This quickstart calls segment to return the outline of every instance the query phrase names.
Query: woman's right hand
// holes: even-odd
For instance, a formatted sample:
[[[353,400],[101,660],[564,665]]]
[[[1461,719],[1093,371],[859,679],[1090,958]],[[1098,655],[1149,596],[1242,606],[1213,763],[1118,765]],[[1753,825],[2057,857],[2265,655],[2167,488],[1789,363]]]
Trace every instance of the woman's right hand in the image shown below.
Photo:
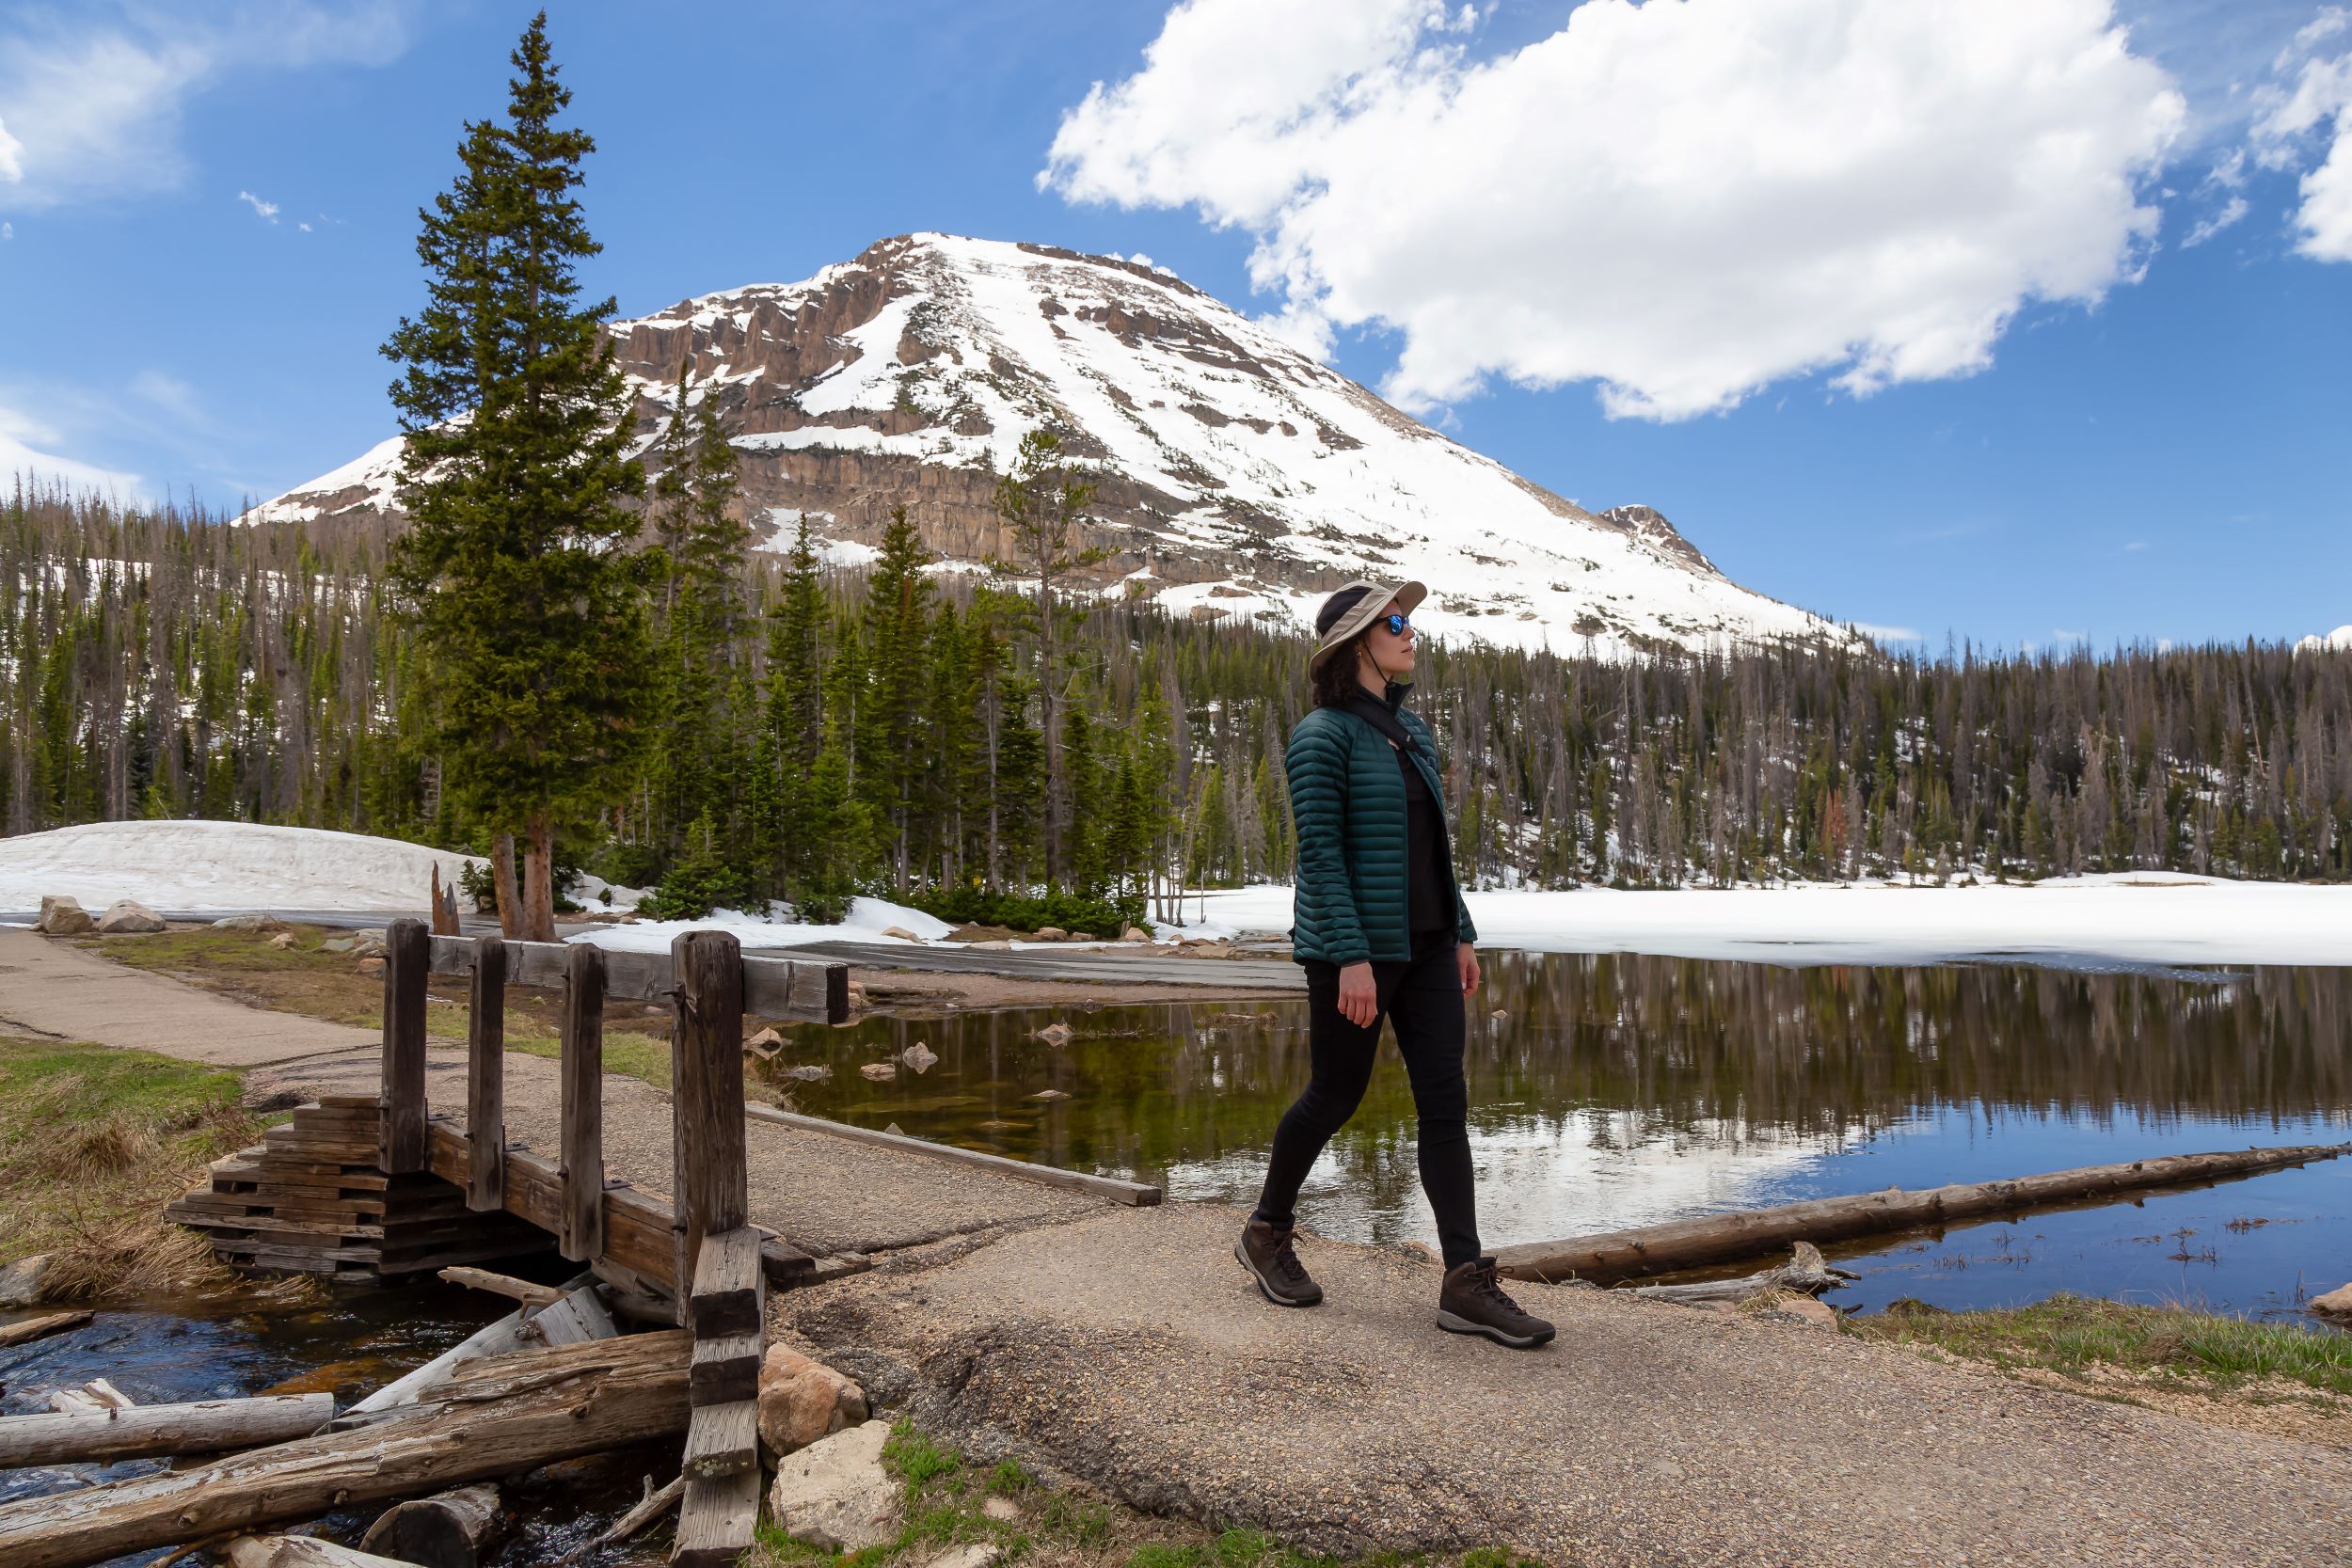
[[[1380,1014],[1372,963],[1365,961],[1343,966],[1340,971],[1337,1005],[1341,1015],[1359,1027],[1370,1028]]]

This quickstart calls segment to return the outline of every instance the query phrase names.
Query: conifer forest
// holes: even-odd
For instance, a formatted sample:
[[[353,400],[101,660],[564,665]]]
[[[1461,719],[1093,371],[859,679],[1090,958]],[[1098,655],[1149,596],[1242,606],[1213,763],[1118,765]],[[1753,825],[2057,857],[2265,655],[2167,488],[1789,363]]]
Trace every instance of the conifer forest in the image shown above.
[[[636,743],[604,798],[573,800],[558,826],[555,863],[645,888],[678,913],[780,898],[818,913],[865,890],[973,917],[1053,893],[1068,907],[1176,915],[1178,887],[1285,879],[1291,870],[1281,745],[1307,701],[1302,636],[1074,594],[1047,611],[1061,623],[1050,657],[1034,580],[935,569],[903,520],[866,569],[825,570],[806,536],[754,550],[724,507],[724,440],[688,415],[666,438],[679,449],[650,491],[634,589],[654,656]],[[2352,655],[2255,644],[1919,658],[1776,646],[1615,662],[1454,646],[1425,649],[1415,702],[1439,739],[1466,884],[1662,886],[1872,877],[2014,879],[2134,868],[2322,881],[2352,879]],[[487,852],[487,825],[447,779],[426,703],[426,636],[399,608],[394,530],[376,522],[244,526],[168,509],[142,510],[20,485],[0,505],[0,701],[8,832],[143,816],[235,818],[383,834]],[[1057,695],[1057,787],[1048,790],[1042,699]]]

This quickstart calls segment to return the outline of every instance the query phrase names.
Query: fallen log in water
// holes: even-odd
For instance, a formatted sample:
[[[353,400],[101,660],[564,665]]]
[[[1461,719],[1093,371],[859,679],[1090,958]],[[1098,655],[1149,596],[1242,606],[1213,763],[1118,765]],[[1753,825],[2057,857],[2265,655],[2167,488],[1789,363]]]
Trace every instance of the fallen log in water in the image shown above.
[[[1505,1247],[1497,1254],[1499,1271],[1507,1277],[1555,1282],[1573,1278],[1600,1282],[1734,1261],[1804,1241],[1820,1243],[2050,1204],[2253,1173],[2340,1156],[2352,1145],[2286,1147],[2163,1157],[1982,1183],[1958,1184],[1910,1192],[1899,1188],[1676,1221],[1640,1228]]]
[[[1733,1279],[1627,1288],[1626,1292],[1645,1298],[1686,1305],[1712,1302],[1740,1303],[1769,1291],[1788,1291],[1815,1296],[1860,1276],[1827,1264],[1820,1251],[1810,1242],[1796,1243],[1790,1261],[1778,1267]]]
[[[0,1418],[0,1469],[40,1464],[107,1462],[136,1457],[216,1452],[279,1443],[314,1433],[335,1415],[333,1395],[319,1393],[114,1408],[90,1401],[72,1412]]]
[[[495,1483],[477,1483],[424,1498],[400,1503],[381,1514],[361,1537],[360,1548],[422,1568],[476,1568],[506,1533],[508,1523]]]
[[[226,1544],[225,1554],[230,1568],[413,1568],[411,1565],[315,1538],[294,1536],[247,1536],[236,1538]]]
[[[91,1322],[92,1313],[87,1310],[72,1310],[44,1314],[0,1325],[0,1348],[10,1347]]]
[[[687,1425],[690,1335],[675,1329],[514,1354],[463,1366],[421,1402],[358,1430],[321,1434],[182,1470],[0,1505],[0,1562],[14,1568],[75,1568],[188,1540],[314,1517],[333,1509],[418,1494],[527,1470],[554,1461],[683,1433]]]

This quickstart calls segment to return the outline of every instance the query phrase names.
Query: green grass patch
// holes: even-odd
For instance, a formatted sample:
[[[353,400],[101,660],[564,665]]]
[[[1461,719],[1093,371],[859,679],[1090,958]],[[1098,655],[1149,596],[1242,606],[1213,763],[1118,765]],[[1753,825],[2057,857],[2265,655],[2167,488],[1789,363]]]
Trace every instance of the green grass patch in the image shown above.
[[[792,1541],[772,1522],[761,1524],[748,1568],[823,1561],[831,1568],[903,1568],[928,1561],[951,1544],[988,1542],[998,1547],[1001,1561],[1030,1568],[1449,1568],[1449,1561],[1380,1553],[1349,1561],[1307,1556],[1256,1531],[1188,1529],[1167,1519],[1141,1515],[1080,1492],[1050,1488],[1010,1458],[981,1470],[903,1418],[895,1423],[882,1451],[884,1465],[905,1489],[905,1513],[897,1538],[880,1546],[839,1556]],[[1541,1562],[1486,1548],[1459,1559],[1460,1568],[1543,1568]],[[993,1505],[1009,1517],[993,1517],[984,1511]]]
[[[672,1086],[672,1050],[670,1041],[630,1032],[607,1029],[603,1041],[603,1064],[606,1074],[637,1078],[666,1090]],[[560,1059],[562,1046],[558,1037],[533,1034],[516,1034],[510,1030],[506,1042],[508,1050],[552,1059]],[[463,1033],[462,1016],[454,1033]]]
[[[224,1279],[200,1237],[161,1222],[161,1209],[200,1177],[207,1163],[258,1138],[261,1125],[241,1109],[239,1075],[148,1053],[78,1043],[0,1037],[0,1262],[38,1252],[54,1256],[44,1290],[58,1299],[86,1299],[194,1287]]]
[[[2140,1306],[2063,1293],[2017,1308],[1949,1312],[1909,1300],[1894,1303],[1882,1313],[1847,1320],[1851,1332],[1888,1342],[1932,1345],[1953,1354],[2010,1368],[2035,1368],[2080,1377],[2101,1367],[2193,1384],[2219,1393],[2271,1380],[2298,1384],[2324,1393],[2352,1396],[2352,1336],[2289,1324],[2260,1323],[2166,1307]]]

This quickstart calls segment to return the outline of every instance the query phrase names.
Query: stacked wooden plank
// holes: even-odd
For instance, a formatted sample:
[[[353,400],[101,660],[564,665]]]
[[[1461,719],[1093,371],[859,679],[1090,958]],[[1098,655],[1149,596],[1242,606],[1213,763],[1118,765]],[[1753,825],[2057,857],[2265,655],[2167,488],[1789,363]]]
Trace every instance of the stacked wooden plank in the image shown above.
[[[462,1190],[427,1172],[387,1176],[378,1166],[379,1110],[373,1096],[336,1096],[296,1109],[290,1123],[269,1130],[262,1143],[213,1163],[206,1180],[166,1209],[166,1218],[208,1233],[215,1255],[235,1266],[268,1272],[314,1274],[352,1281],[389,1278],[547,1250],[549,1239],[510,1213],[469,1212]]]

